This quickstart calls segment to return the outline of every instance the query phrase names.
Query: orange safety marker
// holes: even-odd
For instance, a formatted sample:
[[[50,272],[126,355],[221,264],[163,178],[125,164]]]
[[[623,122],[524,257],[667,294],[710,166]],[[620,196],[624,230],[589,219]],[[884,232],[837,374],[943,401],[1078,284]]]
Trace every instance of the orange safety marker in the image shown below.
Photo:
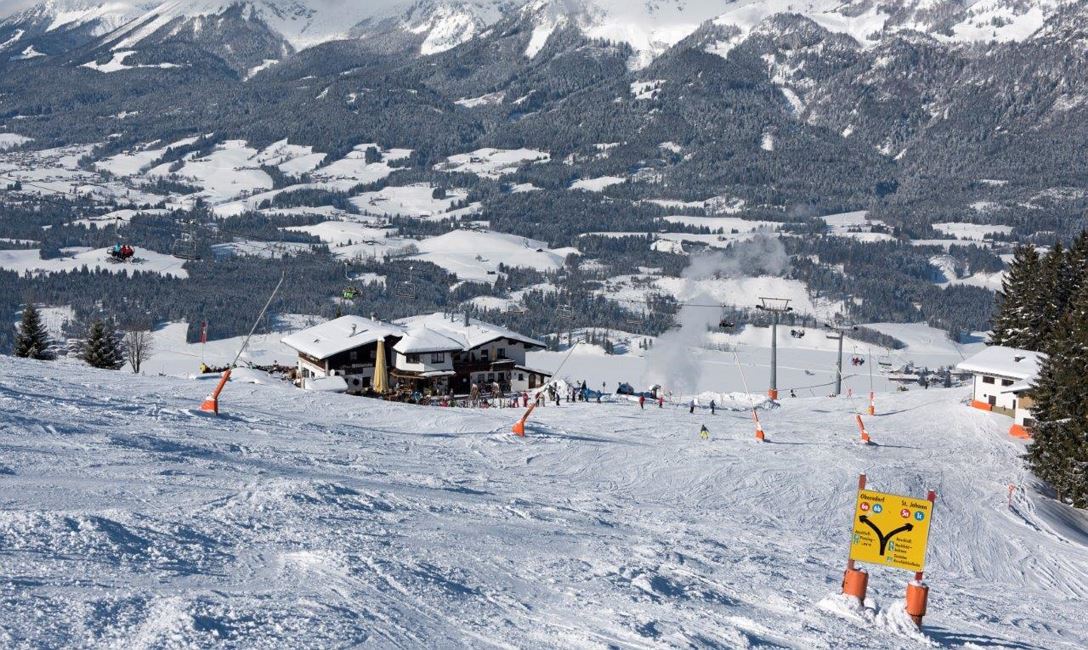
[[[1022,439],[1031,439],[1032,435],[1028,429],[1022,425],[1014,423],[1010,428],[1009,433],[1010,436]]]
[[[519,421],[514,424],[511,431],[516,435],[523,437],[525,436],[525,425],[528,418],[535,408],[536,404],[535,402],[531,405],[530,405]]]
[[[765,441],[765,435],[759,419],[757,410],[753,408],[752,413],[755,425],[755,436],[758,441]]]
[[[870,403],[868,409],[868,414],[871,416],[875,416],[875,393],[871,390],[869,394],[869,399]]]
[[[776,389],[769,389],[767,394],[768,394],[769,399],[776,401],[779,399],[779,391]]]
[[[852,558],[848,560],[846,569],[844,573],[842,588],[842,594],[857,598],[860,603],[864,603],[867,591],[868,575],[865,570],[856,568],[855,562]],[[858,491],[863,490],[867,482],[867,478],[865,474],[860,474],[858,480]]]
[[[226,384],[230,380],[231,374],[231,369],[229,368],[223,372],[219,382],[211,394],[205,399],[200,408],[200,411],[212,413],[219,416],[219,410],[218,399]]]
[[[870,436],[866,428],[860,415],[856,415],[856,419],[857,425],[861,435],[861,442],[865,444],[872,444]]]
[[[921,630],[923,617],[925,616],[927,610],[928,592],[928,586],[923,582],[924,578],[924,571],[916,572],[914,580],[907,584],[906,599],[906,612],[917,626]],[[936,496],[936,492],[930,489],[927,494],[927,499],[931,504],[935,502]]]

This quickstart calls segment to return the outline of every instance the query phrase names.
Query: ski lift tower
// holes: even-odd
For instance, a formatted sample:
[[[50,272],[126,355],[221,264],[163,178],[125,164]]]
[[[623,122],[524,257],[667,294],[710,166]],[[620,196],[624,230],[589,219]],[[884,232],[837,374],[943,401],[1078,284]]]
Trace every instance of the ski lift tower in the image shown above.
[[[760,304],[756,305],[757,310],[771,313],[773,317],[772,324],[771,358],[770,383],[767,396],[773,400],[778,400],[777,377],[777,328],[782,314],[792,312],[793,308],[789,306],[790,298],[759,297]]]
[[[838,341],[838,347],[837,366],[834,396],[841,396],[842,380],[843,376],[842,367],[843,345],[845,334],[849,331],[856,331],[858,327],[852,324],[841,324],[835,325],[828,323],[824,326],[831,331],[837,332],[837,334],[828,334],[826,338]]]

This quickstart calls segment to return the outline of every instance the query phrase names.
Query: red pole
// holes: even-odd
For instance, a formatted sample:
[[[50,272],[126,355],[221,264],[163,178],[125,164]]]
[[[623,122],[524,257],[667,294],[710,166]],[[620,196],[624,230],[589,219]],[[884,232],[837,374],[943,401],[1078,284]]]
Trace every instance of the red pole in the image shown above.
[[[867,444],[871,444],[871,439],[868,432],[863,423],[862,419],[860,415],[856,415],[856,420],[858,428],[860,432],[861,438],[862,443]]]
[[[920,571],[915,574],[914,580],[907,585],[906,598],[906,612],[920,629],[922,625],[922,620],[927,611],[928,591],[928,586],[923,582],[924,578],[924,572]],[[936,495],[935,491],[929,490],[927,494],[927,499],[931,504],[935,503]]]
[[[868,574],[864,569],[857,569],[853,559],[848,558],[847,566],[843,576],[842,593],[845,595],[852,596],[858,599],[859,603],[864,603],[867,590]],[[858,479],[858,491],[864,490],[867,483],[867,477],[863,472]]]

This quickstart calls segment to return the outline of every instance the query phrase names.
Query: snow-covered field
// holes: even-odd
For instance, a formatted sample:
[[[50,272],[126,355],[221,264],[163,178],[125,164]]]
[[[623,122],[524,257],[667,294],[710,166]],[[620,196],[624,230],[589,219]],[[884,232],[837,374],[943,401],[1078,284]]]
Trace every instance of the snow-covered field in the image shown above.
[[[1009,234],[1012,230],[1012,226],[991,225],[955,222],[943,223],[933,224],[934,230],[953,237],[966,240],[975,240],[980,241],[985,239],[992,234]]]
[[[497,178],[514,172],[522,165],[546,161],[551,158],[548,153],[537,150],[523,148],[514,150],[483,148],[472,152],[451,156],[443,163],[435,166],[438,171],[470,173],[489,178]]]
[[[127,263],[114,263],[110,261],[106,249],[92,249],[84,247],[63,248],[64,257],[42,260],[38,249],[0,250],[0,268],[23,273],[44,274],[78,270],[85,266],[92,270],[100,269],[114,273],[130,274],[137,271],[153,273],[179,278],[188,278],[188,273],[183,267],[185,261],[169,255],[146,249],[137,249],[135,258]]]
[[[433,263],[455,275],[460,279],[492,283],[497,279],[499,266],[531,268],[546,272],[562,268],[569,249],[551,250],[542,242],[519,236],[487,231],[456,230],[439,236],[425,239],[417,244],[420,253],[413,258]]]
[[[432,409],[298,390],[284,384],[231,383],[221,400],[225,415],[212,419],[195,410],[212,383],[98,371],[62,362],[44,364],[2,357],[0,372],[0,645],[8,647],[391,647],[674,647],[913,648],[923,646],[1073,649],[1088,645],[1082,605],[1088,593],[1088,519],[1039,495],[1037,483],[1021,470],[1022,443],[1006,437],[1007,419],[965,407],[963,390],[900,393],[867,424],[877,446],[857,445],[852,402],[825,398],[792,399],[761,415],[770,442],[754,443],[748,413],[639,408],[630,402],[552,406],[535,411],[523,440],[508,433],[520,410]],[[868,608],[852,611],[837,595],[847,548],[856,476],[864,470],[875,489],[914,494],[938,490],[927,568],[931,597],[923,634],[911,630],[900,607],[909,574],[871,566]],[[1011,506],[1005,505],[1009,483],[1019,486]],[[712,434],[705,442],[697,434],[704,422]]]
[[[435,188],[427,183],[398,187],[388,187],[375,191],[362,193],[350,200],[363,214],[382,216],[395,216],[425,218],[431,217],[444,218],[456,216],[452,210],[454,204],[467,198],[467,192],[455,189],[447,191],[444,197],[435,198]]]

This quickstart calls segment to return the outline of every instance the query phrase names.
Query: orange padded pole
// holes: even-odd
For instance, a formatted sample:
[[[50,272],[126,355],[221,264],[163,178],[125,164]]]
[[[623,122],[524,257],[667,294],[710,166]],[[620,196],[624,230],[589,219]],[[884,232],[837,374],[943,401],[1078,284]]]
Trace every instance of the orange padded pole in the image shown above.
[[[529,406],[527,410],[523,415],[520,420],[513,425],[512,432],[517,435],[523,437],[525,436],[525,425],[528,418],[535,408],[536,404],[535,402]]]
[[[231,376],[231,369],[228,368],[222,375],[221,378],[213,392],[205,399],[200,408],[201,411],[213,413],[218,416],[219,412],[218,398],[224,389]]]

